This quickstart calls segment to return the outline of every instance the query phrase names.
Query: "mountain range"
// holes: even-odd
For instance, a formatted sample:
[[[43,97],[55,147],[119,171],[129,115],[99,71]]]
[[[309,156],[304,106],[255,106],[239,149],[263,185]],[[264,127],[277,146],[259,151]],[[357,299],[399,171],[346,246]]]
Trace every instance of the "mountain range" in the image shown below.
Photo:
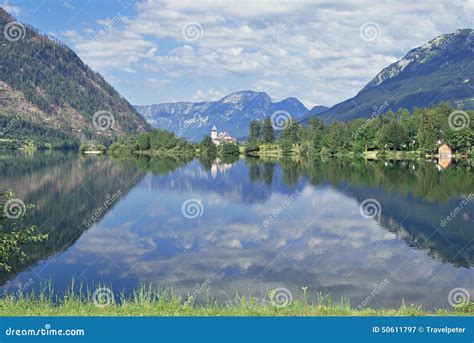
[[[169,130],[197,142],[216,124],[219,131],[226,131],[239,139],[247,136],[249,123],[253,120],[261,120],[280,110],[299,122],[306,123],[309,117],[315,115],[321,118],[327,123],[337,120],[344,121],[360,118],[367,118],[403,107],[409,109],[434,105],[447,100],[456,108],[469,109],[474,107],[474,33],[472,29],[463,29],[437,37],[427,43],[408,52],[403,58],[380,71],[375,77],[352,98],[328,108],[324,106],[316,106],[309,110],[294,96],[274,102],[267,93],[247,90],[230,94],[217,101],[181,102],[139,106],[133,106],[99,75],[91,69],[66,45],[28,25],[19,22],[0,7],[0,67],[0,133],[4,138],[28,136],[33,133],[62,140],[111,142],[120,135],[138,133],[155,127]],[[106,130],[101,129],[102,124],[108,126]]]
[[[48,136],[55,134],[83,141],[95,140],[109,142],[119,135],[136,133],[151,128],[148,124],[124,98],[97,73],[90,69],[72,50],[62,43],[41,33],[31,26],[19,22],[0,7],[0,48],[0,119],[16,124],[28,122],[28,128],[46,127]],[[8,134],[18,128],[11,125],[4,133]],[[22,124],[24,134],[26,125]]]
[[[382,114],[390,110],[394,111],[402,107],[410,110],[416,107],[425,107],[437,104],[442,101],[448,101],[456,108],[470,109],[474,107],[474,33],[472,29],[464,29],[436,37],[427,43],[408,52],[403,58],[383,69],[354,97],[337,104],[322,113],[317,113],[311,110],[306,117],[318,115],[327,123],[335,120],[344,121],[360,118],[368,118],[376,114]]]
[[[474,78],[474,34],[472,29],[464,29],[437,37],[427,43],[408,52],[403,58],[383,69],[354,97],[337,104],[330,108],[323,106],[315,106],[309,112],[297,98],[287,98],[274,104],[266,93],[249,91],[244,91],[231,94],[218,101],[210,102],[180,102],[135,107],[153,127],[163,128],[194,139],[201,139],[214,123],[221,130],[227,130],[237,136],[245,136],[248,132],[248,126],[251,120],[260,120],[278,110],[287,111],[294,119],[306,124],[310,116],[319,116],[326,124],[336,120],[345,121],[360,118],[367,118],[385,113],[390,110],[395,111],[402,107],[411,110],[415,107],[423,107],[435,105],[442,101],[449,101],[454,107],[466,109],[474,108],[473,82]]]
[[[249,123],[253,120],[262,120],[266,117],[278,111],[287,112],[293,119],[298,120],[308,113],[308,109],[297,99],[293,97],[286,98],[278,102],[273,102],[268,93],[247,90],[230,94],[217,101],[197,102],[186,102],[168,103],[135,107],[153,127],[170,130],[195,141],[201,139],[205,134],[209,134],[213,124],[217,127],[219,131],[226,131],[238,138],[245,137],[248,133]]]

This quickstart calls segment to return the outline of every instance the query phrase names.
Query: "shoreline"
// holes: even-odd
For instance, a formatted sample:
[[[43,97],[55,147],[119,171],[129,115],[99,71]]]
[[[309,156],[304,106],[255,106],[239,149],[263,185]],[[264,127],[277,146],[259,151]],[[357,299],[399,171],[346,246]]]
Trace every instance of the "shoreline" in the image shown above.
[[[117,305],[96,305],[92,302],[88,303],[71,300],[61,305],[56,305],[45,303],[40,300],[17,303],[2,299],[0,303],[0,317],[11,316],[170,316],[174,317],[189,316],[310,316],[388,316],[474,316],[474,310],[439,309],[433,310],[426,310],[417,305],[403,306],[397,309],[355,309],[342,305],[313,305],[297,302],[284,307],[268,306],[252,304],[244,304],[224,306],[211,305],[197,306],[182,304],[157,302],[153,303],[141,303],[134,302]]]
[[[17,316],[164,316],[168,317],[199,316],[288,316],[296,317],[303,316],[336,316],[353,317],[376,316],[388,317],[397,316],[474,316],[474,310],[473,303],[457,309],[444,309],[426,310],[421,306],[411,305],[407,306],[403,305],[399,308],[375,309],[371,308],[355,309],[343,304],[320,305],[306,304],[301,301],[295,301],[291,304],[283,307],[255,304],[251,300],[234,305],[200,305],[187,304],[181,301],[145,300],[137,300],[125,301],[121,304],[97,305],[93,301],[87,302],[83,300],[70,299],[59,305],[39,299],[22,301],[15,301],[7,299],[0,299],[0,317]]]
[[[306,289],[300,298],[294,299],[286,299],[283,303],[271,290],[265,299],[237,295],[234,299],[222,304],[218,304],[216,299],[210,298],[207,294],[207,300],[197,303],[193,294],[183,297],[176,293],[171,289],[164,289],[143,285],[134,290],[130,296],[125,296],[123,292],[114,294],[110,288],[103,286],[99,286],[94,290],[73,283],[69,289],[62,295],[55,293],[51,286],[41,289],[37,295],[34,291],[29,292],[4,293],[0,300],[0,317],[11,316],[325,316],[474,316],[474,302],[457,304],[451,309],[440,309],[426,310],[421,305],[407,304],[402,300],[399,308],[376,309],[362,306],[352,307],[348,299],[342,298],[339,302],[335,302],[329,297],[319,292],[317,303],[312,303],[307,300]]]

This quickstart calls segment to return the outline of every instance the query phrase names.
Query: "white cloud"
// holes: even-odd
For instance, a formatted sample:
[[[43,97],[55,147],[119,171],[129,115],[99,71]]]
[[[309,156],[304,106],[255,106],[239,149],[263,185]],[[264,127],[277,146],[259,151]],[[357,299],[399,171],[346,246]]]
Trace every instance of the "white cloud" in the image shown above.
[[[1,6],[4,10],[15,16],[18,16],[21,12],[21,8],[17,6],[10,5],[8,1],[9,0],[3,0],[3,2]]]
[[[212,88],[208,88],[210,89],[204,90],[198,89],[196,93],[192,96],[190,100],[194,102],[205,101],[209,101],[209,100],[213,101],[218,100],[222,98],[229,93],[228,92],[227,90],[219,90]]]
[[[76,35],[69,34],[79,53],[87,62],[100,71],[111,69],[130,69],[137,72],[152,73],[154,78],[194,81],[198,79],[189,97],[212,96],[212,90],[217,89],[224,81],[229,89],[254,87],[278,98],[293,96],[303,99],[306,105],[322,104],[331,105],[354,95],[384,67],[401,57],[411,49],[443,33],[448,33],[467,24],[465,11],[472,8],[468,1],[439,2],[434,0],[422,2],[404,1],[394,2],[361,0],[329,3],[320,1],[232,1],[227,0],[191,1],[158,1],[146,0],[134,6],[136,14],[121,18],[101,36],[83,32],[82,42]],[[201,38],[191,41],[182,35],[183,24],[197,22],[202,27]],[[360,27],[367,22],[375,22],[380,29],[375,40],[369,42],[361,37]],[[164,90],[158,99],[149,102],[165,102],[168,93]],[[110,19],[98,22],[104,24]],[[170,97],[176,90],[170,90]]]
[[[67,1],[64,1],[63,4],[64,7],[70,9],[70,10],[74,10],[76,9],[72,4]]]

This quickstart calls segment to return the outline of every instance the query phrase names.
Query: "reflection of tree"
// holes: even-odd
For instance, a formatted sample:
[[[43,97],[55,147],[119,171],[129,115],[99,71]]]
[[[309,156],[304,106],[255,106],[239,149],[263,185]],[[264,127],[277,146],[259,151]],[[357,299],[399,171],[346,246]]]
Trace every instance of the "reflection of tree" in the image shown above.
[[[263,178],[265,183],[269,186],[272,184],[274,174],[275,164],[270,162],[263,162]]]
[[[434,163],[412,161],[408,162],[368,162],[361,160],[330,159],[325,162],[318,160],[303,163],[304,167],[304,174],[308,176],[311,184],[316,185],[327,180],[335,186],[346,184],[362,186],[364,185],[399,193],[405,196],[414,196],[422,198],[428,201],[441,201],[446,202],[455,197],[474,192],[474,180],[471,167],[458,164],[439,173]]]
[[[151,172],[156,175],[162,175],[167,174],[171,172],[180,167],[184,166],[192,160],[192,158],[183,156],[177,157],[158,157],[152,156],[142,155],[137,158],[136,162],[139,168],[144,171]]]
[[[245,162],[249,171],[249,178],[252,182],[256,182],[263,181],[267,186],[271,186],[273,180],[275,169],[275,165],[276,163],[265,160],[261,160],[255,157],[246,157]]]
[[[474,264],[474,244],[464,247],[474,239],[474,233],[471,228],[474,217],[474,203],[469,203],[460,214],[453,218],[445,230],[440,227],[441,220],[447,217],[459,204],[463,195],[474,193],[474,180],[470,166],[458,164],[440,173],[434,163],[413,161],[407,162],[399,162],[387,161],[381,162],[345,159],[329,159],[324,162],[320,160],[298,162],[291,160],[285,160],[280,163],[285,184],[292,187],[304,176],[308,177],[310,183],[315,186],[328,183],[354,197],[360,202],[369,198],[374,198],[381,203],[382,211],[380,219],[382,226],[398,234],[411,246],[421,249],[434,258],[452,263],[457,266],[469,267]],[[256,160],[251,166],[255,171],[260,166],[264,166],[264,162]]]
[[[421,249],[434,258],[452,263],[457,266],[471,267],[474,262],[473,255],[471,250],[459,254],[459,250],[474,238],[474,233],[470,228],[474,214],[474,203],[464,208],[464,213],[454,217],[446,229],[440,227],[441,220],[447,217],[454,208],[459,205],[462,194],[471,194],[474,190],[474,182],[470,169],[460,165],[448,169],[440,173],[434,163],[400,162],[371,163],[347,161],[332,163],[313,168],[313,173],[318,173],[331,179],[333,183],[361,201],[368,198],[376,198],[380,203],[382,208],[381,219],[382,226],[398,234],[411,246]]]
[[[292,159],[283,159],[281,162],[281,169],[283,173],[283,178],[285,183],[289,186],[294,186],[298,181],[304,174],[305,170],[302,164]]]
[[[123,195],[137,183],[144,174],[137,168],[135,163],[128,161],[116,163],[108,159],[89,158],[85,159],[62,154],[35,154],[34,158],[19,158],[18,162],[22,169],[21,173],[4,170],[4,178],[0,180],[0,187],[15,189],[17,197],[27,203],[35,204],[35,208],[24,220],[24,226],[38,225],[38,233],[48,234],[48,239],[36,244],[34,248],[26,249],[29,260],[28,265],[32,265],[38,261],[49,257],[70,247],[82,234],[89,227],[83,223],[94,214],[111,196],[119,191]],[[10,273],[0,272],[0,285],[10,278]],[[97,217],[96,222],[113,207],[113,205]]]
[[[198,158],[199,161],[201,165],[204,170],[210,170],[215,159],[215,157],[209,157],[206,155],[200,155]]]
[[[257,182],[261,180],[261,163],[259,159],[257,158],[249,157],[245,159],[246,164],[248,168],[250,181],[255,182]]]
[[[239,157],[238,153],[237,155],[233,154],[222,154],[221,159],[222,163],[227,164],[233,164],[238,161],[240,157]]]

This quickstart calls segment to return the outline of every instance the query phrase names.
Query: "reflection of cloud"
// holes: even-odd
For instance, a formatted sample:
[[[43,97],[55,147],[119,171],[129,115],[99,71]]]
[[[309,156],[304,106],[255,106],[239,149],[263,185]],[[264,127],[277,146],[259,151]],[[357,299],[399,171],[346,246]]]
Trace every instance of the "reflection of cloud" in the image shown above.
[[[260,278],[265,288],[284,286],[296,295],[303,285],[315,290],[333,291],[334,298],[344,295],[354,300],[363,299],[374,284],[388,277],[390,284],[384,291],[383,299],[375,298],[376,302],[397,307],[403,298],[429,305],[445,298],[444,289],[450,287],[454,281],[463,286],[472,274],[471,270],[459,270],[450,265],[444,265],[428,257],[424,252],[414,250],[394,234],[383,228],[379,222],[362,218],[359,213],[357,201],[346,194],[328,186],[318,188],[308,185],[301,187],[301,194],[266,228],[260,224],[284,200],[288,190],[281,182],[282,175],[277,169],[273,189],[264,200],[256,203],[242,201],[242,193],[256,190],[260,186],[245,186],[238,164],[227,174],[229,184],[235,184],[224,191],[207,183],[202,188],[203,174],[189,171],[178,175],[183,178],[183,187],[176,187],[176,175],[148,176],[98,223],[82,236],[60,259],[52,261],[50,270],[60,273],[66,267],[78,272],[88,269],[87,278],[94,280],[114,279],[114,287],[122,288],[139,281],[176,287],[184,293],[191,291],[197,284],[208,278],[212,280],[211,295],[218,296],[221,289],[233,295],[237,292],[244,294],[260,292]],[[206,209],[204,215],[191,223],[183,220],[180,211],[183,199],[202,198]],[[424,284],[432,289],[419,295]],[[195,186],[193,177],[201,187]],[[444,277],[433,278],[438,273]]]
[[[84,257],[72,259],[76,264],[88,260],[87,256],[95,255],[100,257],[103,247],[112,247],[107,253],[108,258],[116,263],[120,270],[138,280],[160,284],[173,277],[172,286],[177,287],[194,287],[194,280],[212,279],[215,293],[220,288],[244,293],[257,275],[256,271],[261,272],[266,282],[277,281],[292,284],[297,288],[306,285],[328,290],[339,287],[350,296],[366,296],[363,290],[368,289],[385,277],[390,278],[391,286],[383,292],[394,292],[393,299],[399,301],[403,294],[413,294],[408,286],[428,282],[440,265],[420,252],[414,252],[392,233],[383,230],[377,222],[364,219],[358,215],[358,205],[356,201],[330,188],[315,189],[309,186],[302,191],[302,196],[295,199],[293,204],[285,209],[288,215],[279,215],[267,229],[248,221],[252,218],[257,221],[266,215],[268,209],[280,203],[285,195],[274,193],[265,204],[254,206],[232,203],[233,212],[223,211],[229,203],[220,196],[220,201],[207,203],[206,211],[207,221],[189,225],[181,221],[172,221],[174,225],[162,227],[155,211],[144,214],[143,225],[133,225],[128,232],[117,239],[121,231],[109,217],[86,233],[74,247],[71,255]],[[168,192],[163,194],[158,204],[161,216],[171,213],[175,205],[180,203],[183,194]],[[113,268],[107,268],[105,257],[96,273],[105,278],[117,272]],[[404,265],[394,281],[388,271],[397,269],[409,256],[411,261]],[[306,229],[295,227],[293,217],[309,225]],[[324,211],[332,201],[336,205]],[[227,224],[219,225],[226,220]]]

